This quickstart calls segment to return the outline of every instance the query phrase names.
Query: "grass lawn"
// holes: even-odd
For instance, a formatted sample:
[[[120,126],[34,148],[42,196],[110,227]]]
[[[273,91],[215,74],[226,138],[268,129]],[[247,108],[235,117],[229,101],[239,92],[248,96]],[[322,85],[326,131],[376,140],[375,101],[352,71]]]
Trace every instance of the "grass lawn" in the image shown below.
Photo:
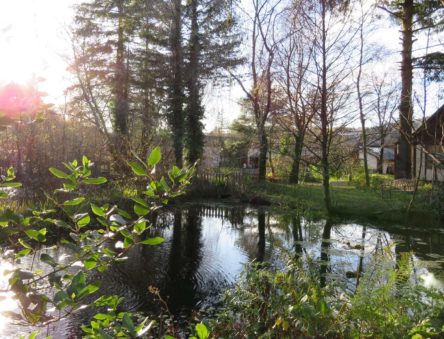
[[[426,203],[427,192],[419,191],[416,196],[415,203],[411,211],[407,215],[407,208],[413,193],[399,191],[385,192],[383,197],[380,190],[359,189],[351,185],[336,185],[331,186],[334,216],[357,221],[382,223],[389,224],[394,223],[413,224],[420,227],[437,226],[439,217],[437,211]],[[323,190],[321,184],[311,184],[293,185],[268,182],[254,185],[249,189],[247,195],[268,201],[274,205],[287,209],[298,208],[310,213],[315,217],[326,217],[327,213],[324,207]]]

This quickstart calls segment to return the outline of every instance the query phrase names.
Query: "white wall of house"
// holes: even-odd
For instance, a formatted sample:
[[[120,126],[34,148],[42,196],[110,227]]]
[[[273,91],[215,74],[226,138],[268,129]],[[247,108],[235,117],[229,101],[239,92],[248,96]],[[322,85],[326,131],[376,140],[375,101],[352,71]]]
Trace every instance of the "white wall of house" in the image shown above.
[[[367,153],[367,161],[368,169],[371,171],[377,171],[378,167],[378,157],[371,153]],[[392,161],[390,161],[384,160],[383,165],[383,174],[387,173],[388,166],[392,165]],[[360,150],[359,153],[359,158],[362,165],[364,164],[364,155],[362,150]]]
[[[367,165],[369,170],[377,170],[377,167],[378,161],[377,157],[369,153],[367,153]],[[364,164],[364,155],[362,150],[360,150],[359,153],[359,158],[362,165]]]

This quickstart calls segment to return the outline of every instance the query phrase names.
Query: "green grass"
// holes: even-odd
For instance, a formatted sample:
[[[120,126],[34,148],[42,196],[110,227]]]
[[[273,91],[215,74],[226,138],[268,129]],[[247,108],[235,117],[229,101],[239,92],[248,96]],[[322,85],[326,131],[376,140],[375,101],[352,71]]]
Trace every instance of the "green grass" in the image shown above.
[[[427,192],[423,191],[418,192],[416,202],[409,214],[405,213],[413,193],[392,190],[391,196],[386,192],[383,197],[380,190],[359,189],[351,185],[331,185],[331,191],[334,216],[362,222],[376,222],[388,224],[399,223],[423,226],[435,226],[438,222],[439,217],[437,211],[426,203]],[[319,184],[292,185],[266,182],[254,185],[248,191],[247,196],[251,199],[268,200],[272,205],[287,209],[300,209],[316,217],[326,217],[327,213],[324,204],[323,187]]]

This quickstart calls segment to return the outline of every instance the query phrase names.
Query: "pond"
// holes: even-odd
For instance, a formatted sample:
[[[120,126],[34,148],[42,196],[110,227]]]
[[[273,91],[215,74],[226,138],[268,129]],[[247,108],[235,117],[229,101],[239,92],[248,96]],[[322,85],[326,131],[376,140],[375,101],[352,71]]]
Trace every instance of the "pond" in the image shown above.
[[[267,262],[277,269],[282,268],[288,259],[296,257],[318,262],[320,284],[326,284],[333,281],[342,283],[346,289],[353,291],[375,254],[384,254],[395,268],[402,252],[412,252],[413,273],[411,278],[425,285],[444,289],[444,229],[413,229],[396,224],[388,229],[382,229],[372,225],[362,225],[349,222],[334,222],[322,220],[309,220],[300,214],[275,213],[270,208],[209,203],[203,204],[188,204],[181,207],[173,207],[159,214],[156,220],[157,233],[167,240],[160,246],[136,246],[127,253],[127,260],[111,267],[107,272],[96,274],[93,278],[101,281],[100,294],[117,294],[126,298],[123,306],[129,310],[152,314],[167,313],[163,302],[149,290],[150,286],[157,287],[170,312],[181,325],[198,313],[202,316],[211,314],[217,306],[222,292],[236,282],[246,263],[253,261]],[[2,294],[0,298],[0,338],[16,338],[19,334],[30,333],[31,328],[15,325],[12,314],[18,311],[13,296]],[[79,327],[91,315],[84,311],[41,329],[42,334],[49,334],[56,338],[73,338],[80,336]],[[62,262],[71,255],[70,249],[61,247],[56,253],[51,249],[44,250]],[[45,269],[45,263],[22,261],[22,266],[27,269]],[[7,279],[2,275],[0,282],[0,289],[6,287]],[[3,271],[12,267],[4,260],[1,266]]]

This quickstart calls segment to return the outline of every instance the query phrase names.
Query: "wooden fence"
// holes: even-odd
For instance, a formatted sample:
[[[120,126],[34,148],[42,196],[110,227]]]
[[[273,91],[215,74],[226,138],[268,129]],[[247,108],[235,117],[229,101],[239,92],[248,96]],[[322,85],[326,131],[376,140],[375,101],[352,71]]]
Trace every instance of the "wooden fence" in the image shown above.
[[[258,173],[257,169],[244,169],[232,170],[225,172],[215,169],[213,170],[209,170],[199,171],[197,174],[197,185],[201,185],[200,189],[218,189],[233,192],[243,191],[245,188],[247,183],[258,180]]]

